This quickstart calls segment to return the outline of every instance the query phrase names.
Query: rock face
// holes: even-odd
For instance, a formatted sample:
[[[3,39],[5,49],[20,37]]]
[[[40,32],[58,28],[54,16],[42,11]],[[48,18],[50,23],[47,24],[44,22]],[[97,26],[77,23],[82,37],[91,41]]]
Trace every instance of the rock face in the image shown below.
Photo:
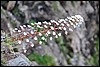
[[[58,48],[58,44],[57,44],[53,41],[48,41],[48,44],[50,45],[43,45],[40,51],[39,49],[37,50],[33,50],[36,52],[37,52],[42,55],[48,54],[48,55],[53,57],[55,62],[56,67],[57,66],[61,65],[66,66],[67,64],[66,59],[62,52],[61,53],[59,46]]]
[[[8,61],[7,62],[7,66],[30,66],[30,64],[31,62],[27,59],[25,55],[21,54],[19,55],[15,58]]]
[[[86,63],[87,58],[88,58],[92,55],[95,50],[94,46],[95,46],[93,37],[96,35],[97,36],[98,36],[99,26],[99,2],[97,1],[20,1],[16,2],[15,8],[11,9],[11,13],[15,19],[14,19],[9,15],[11,14],[5,15],[2,12],[1,15],[1,29],[5,30],[8,34],[10,29],[10,26],[7,25],[11,24],[13,26],[19,26],[21,24],[28,23],[30,19],[34,19],[36,22],[40,21],[44,21],[44,20],[48,21],[52,19],[55,20],[57,20],[61,18],[66,18],[66,17],[79,14],[80,15],[84,18],[84,24],[75,30],[74,31],[73,33],[69,33],[66,37],[62,31],[62,39],[59,40],[63,42],[59,43],[56,43],[54,39],[52,41],[48,41],[45,45],[41,45],[40,47],[33,48],[29,48],[29,49],[26,54],[26,55],[32,53],[34,50],[34,52],[38,52],[39,54],[43,55],[47,54],[53,57],[54,57],[56,67],[57,66],[61,66],[76,65],[80,66],[80,65],[84,66],[87,65],[91,65]],[[31,64],[30,62],[24,55],[20,54],[17,58],[9,60],[7,64],[7,66],[34,66],[34,65],[38,66],[38,64],[34,61],[33,60]],[[15,23],[9,23],[11,18],[11,20],[15,21]],[[21,53],[21,48],[22,47],[18,46],[18,49]],[[0,4],[4,7],[2,8],[6,8],[7,5]],[[20,24],[16,22],[17,21],[21,23]],[[9,20],[5,20],[5,18],[8,19],[9,19]],[[8,21],[9,24],[6,24],[7,22]],[[7,17],[9,18],[6,18]]]

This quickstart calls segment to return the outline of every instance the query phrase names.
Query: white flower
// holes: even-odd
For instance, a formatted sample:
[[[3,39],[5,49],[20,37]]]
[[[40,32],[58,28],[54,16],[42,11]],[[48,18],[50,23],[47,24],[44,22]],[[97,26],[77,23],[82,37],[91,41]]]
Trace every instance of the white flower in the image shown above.
[[[48,22],[46,20],[45,23],[46,24],[48,25]]]
[[[47,25],[44,25],[45,28],[48,28]]]
[[[38,23],[33,23],[36,25],[38,25]]]
[[[61,36],[61,33],[58,33],[58,36]]]
[[[54,30],[54,28],[55,27],[51,26],[51,29]]]
[[[42,23],[46,24],[48,22],[45,21]]]
[[[37,25],[38,28],[40,28],[40,25]]]
[[[28,24],[27,27],[31,28],[30,24],[29,26]]]
[[[55,20],[51,20],[50,19],[51,23],[56,23],[56,21]]]
[[[84,20],[82,16],[79,20],[81,21],[79,22],[84,22]]]
[[[61,22],[65,20],[64,19],[60,19]]]
[[[47,36],[48,36],[48,33],[44,34]]]
[[[37,37],[35,35],[34,40],[37,40]]]
[[[72,32],[73,31],[70,27],[69,30],[70,31]]]
[[[76,17],[75,15],[75,19],[78,23],[79,19],[77,16]]]
[[[40,38],[43,40],[45,40],[45,37]]]
[[[25,35],[27,35],[27,33],[25,32],[22,33]]]
[[[74,28],[76,28],[76,25],[73,25]]]
[[[59,27],[60,30],[63,30],[61,29],[63,28]]]
[[[75,20],[76,19],[72,18],[72,21],[75,22]]]
[[[72,18],[70,17],[66,17],[70,20],[72,20]]]
[[[19,34],[21,31],[22,30],[18,30]]]
[[[75,21],[76,25],[78,25],[77,21],[76,23]]]
[[[69,28],[70,24],[66,23]]]
[[[42,41],[39,41],[39,44],[42,44]]]
[[[61,23],[60,19],[58,22],[59,23]]]
[[[58,38],[57,34],[55,37],[56,38]]]
[[[41,22],[38,22],[39,25],[41,25]]]
[[[31,34],[34,34],[34,31],[31,30]]]
[[[63,21],[65,24],[68,23],[64,20]]]
[[[34,26],[34,23],[32,23],[30,24]]]
[[[76,15],[74,16],[82,21],[85,21],[82,19],[84,18],[79,15]]]
[[[68,33],[66,30],[65,32],[66,36]]]
[[[22,49],[26,49],[24,45]]]
[[[25,54],[27,50],[24,50],[24,52]]]
[[[39,32],[39,34],[37,35],[41,36],[43,35]]]
[[[52,37],[50,37],[50,40],[52,40]]]
[[[34,44],[31,44],[31,47],[34,47]]]
[[[67,27],[68,26],[69,28],[70,24],[68,23],[68,19],[65,19]]]
[[[51,25],[50,21],[49,24],[50,25]]]
[[[60,19],[60,22],[62,22],[66,23],[65,19]],[[64,26],[64,24],[61,25]]]
[[[26,42],[29,42],[29,39],[26,39]]]
[[[64,26],[64,23],[61,23],[62,26]]]
[[[15,30],[18,30],[18,28],[15,28]]]
[[[14,33],[15,33],[15,30],[11,31]]]
[[[47,31],[47,34],[50,34],[50,31]]]
[[[56,21],[56,25],[59,25],[58,21],[57,23]]]
[[[71,16],[73,18],[77,18],[75,16]]]
[[[65,20],[63,19],[59,19],[59,21],[57,22],[61,23]]]
[[[21,44],[21,42],[22,41],[18,40],[18,44]]]
[[[65,19],[65,21],[68,21],[68,19]]]
[[[20,27],[23,31],[24,30],[23,26],[20,25]]]
[[[53,35],[57,35],[56,34],[53,30]]]
[[[66,31],[66,27],[62,28]]]
[[[23,27],[26,27],[26,25],[23,25]]]
[[[73,25],[74,25],[73,22],[72,23],[69,19],[70,24]]]

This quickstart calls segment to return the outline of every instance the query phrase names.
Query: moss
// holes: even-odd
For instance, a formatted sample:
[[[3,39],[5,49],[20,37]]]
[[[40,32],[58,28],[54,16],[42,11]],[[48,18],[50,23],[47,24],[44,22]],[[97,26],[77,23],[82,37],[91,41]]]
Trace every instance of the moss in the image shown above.
[[[4,60],[1,60],[1,66],[4,66],[6,64]]]
[[[75,7],[75,1],[71,1],[72,6]]]
[[[13,47],[14,41],[12,41],[12,38],[7,34],[6,33],[4,42],[2,42],[3,44],[8,46],[11,52],[13,51]]]
[[[35,30],[37,27],[33,25],[31,25],[31,23],[35,24],[36,23],[34,19],[30,19],[29,22],[29,23]]]
[[[99,38],[97,38],[96,43],[96,48],[98,52],[99,50]]]
[[[58,6],[57,3],[58,5],[57,1],[53,1],[52,6],[55,12],[56,11],[58,10]]]
[[[94,66],[99,66],[99,38],[97,38],[96,41],[95,48],[94,46],[95,50],[96,51],[92,54],[94,55],[89,56],[91,57],[86,60],[87,64]]]
[[[6,34],[5,37],[5,41],[4,42],[8,45],[12,45],[13,44],[12,39],[12,38],[7,35],[9,34]]]
[[[14,26],[12,27],[16,27],[16,25],[15,20],[10,20],[10,23]]]
[[[94,65],[99,65],[99,38],[97,38],[96,41],[95,49],[95,53],[93,55],[93,61]]]
[[[55,38],[55,42],[59,44],[60,52],[61,50],[64,54],[65,57],[67,54],[72,58],[73,56],[73,51],[71,47],[66,45],[66,43],[64,41],[63,36],[58,37],[60,38]],[[70,59],[67,58],[66,60],[70,65]]]
[[[31,54],[27,56],[30,61],[35,61],[39,64],[43,65],[44,66],[54,66],[55,65],[54,62],[53,57],[47,55],[41,56],[40,54],[36,53],[31,53]]]
[[[59,36],[61,37],[55,38],[55,42],[63,45],[64,43],[62,37],[63,36]]]
[[[18,6],[16,4],[12,11],[15,15],[18,15],[19,9],[18,11]]]

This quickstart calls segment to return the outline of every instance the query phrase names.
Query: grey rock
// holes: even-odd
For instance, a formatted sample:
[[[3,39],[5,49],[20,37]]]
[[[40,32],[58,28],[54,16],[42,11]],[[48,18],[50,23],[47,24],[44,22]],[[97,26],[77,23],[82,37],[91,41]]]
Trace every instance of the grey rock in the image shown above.
[[[27,59],[25,55],[21,54],[19,56],[15,58],[8,61],[7,62],[7,66],[30,66],[30,64],[31,62]]]

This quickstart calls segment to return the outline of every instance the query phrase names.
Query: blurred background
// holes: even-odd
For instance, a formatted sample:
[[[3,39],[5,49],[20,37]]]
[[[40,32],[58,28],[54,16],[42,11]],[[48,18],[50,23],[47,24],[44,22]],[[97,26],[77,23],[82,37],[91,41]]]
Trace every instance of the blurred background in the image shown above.
[[[27,53],[21,53],[20,48],[16,47],[15,49],[14,47],[15,53],[19,53],[23,54],[28,61],[28,62],[30,62],[25,65],[36,66],[99,66],[99,1],[1,1],[1,33],[2,37],[5,34],[9,34],[9,38],[10,37],[11,32],[14,28],[24,24],[29,24],[31,20],[32,21],[36,22],[41,21],[50,21],[51,19],[55,20],[59,20],[59,19],[68,17],[69,16],[80,15],[84,18],[84,22],[81,26],[81,27],[76,29],[75,31],[68,34],[67,37],[62,31],[62,36],[56,39],[54,37],[53,40],[47,42],[42,45],[42,48],[38,47],[32,48],[28,48],[28,49]],[[1,64],[4,66],[9,65],[7,66],[13,65],[11,61],[13,57],[13,59],[15,59],[12,54],[9,51],[10,48],[4,43],[1,43],[1,47],[5,46],[5,48],[1,48]],[[27,61],[24,58],[25,62]],[[17,61],[16,60],[12,60],[14,61]],[[23,57],[22,54],[21,57]],[[17,64],[16,62],[14,63]],[[8,62],[9,60],[9,64]],[[23,66],[23,63],[22,64]]]

